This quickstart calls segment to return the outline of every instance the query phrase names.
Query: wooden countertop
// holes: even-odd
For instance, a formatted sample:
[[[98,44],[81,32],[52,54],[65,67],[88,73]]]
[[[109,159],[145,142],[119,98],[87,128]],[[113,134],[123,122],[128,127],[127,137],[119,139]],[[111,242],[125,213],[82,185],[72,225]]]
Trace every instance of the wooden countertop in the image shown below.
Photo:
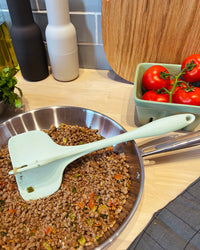
[[[96,70],[80,69],[80,75],[76,80],[69,82],[60,82],[55,80],[51,75],[43,81],[37,82],[26,82],[19,71],[17,75],[18,85],[22,90],[24,95],[23,100],[25,111],[36,109],[41,107],[59,105],[77,106],[92,109],[102,113],[114,119],[129,131],[137,127],[137,117],[135,114],[135,106],[133,98],[133,91],[134,85],[129,83],[115,75],[113,71]],[[109,250],[125,250],[148,223],[154,212],[162,208],[179,194],[191,183],[200,176],[200,167],[199,146],[165,154],[152,156],[153,164],[145,164],[145,177],[144,188],[142,198],[138,208],[133,218],[122,233],[109,248]],[[136,140],[138,147],[150,143],[155,143],[169,136],[178,134],[182,135],[183,131],[178,133],[173,133],[163,136]]]

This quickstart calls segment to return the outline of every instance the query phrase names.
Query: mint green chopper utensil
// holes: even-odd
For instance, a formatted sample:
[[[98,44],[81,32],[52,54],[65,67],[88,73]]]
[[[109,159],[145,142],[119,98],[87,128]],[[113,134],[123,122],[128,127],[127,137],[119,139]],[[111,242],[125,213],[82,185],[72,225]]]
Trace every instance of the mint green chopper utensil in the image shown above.
[[[14,169],[8,173],[11,174],[15,174],[16,179],[19,191],[24,200],[34,200],[48,196],[52,194],[58,190],[61,184],[64,170],[71,162],[91,152],[110,146],[136,139],[159,135],[178,130],[190,124],[195,120],[195,116],[191,114],[180,114],[159,119],[131,131],[105,139],[87,144],[74,146],[62,146],[57,144],[44,132],[37,130],[27,132],[14,136],[9,139],[8,146],[12,164]]]

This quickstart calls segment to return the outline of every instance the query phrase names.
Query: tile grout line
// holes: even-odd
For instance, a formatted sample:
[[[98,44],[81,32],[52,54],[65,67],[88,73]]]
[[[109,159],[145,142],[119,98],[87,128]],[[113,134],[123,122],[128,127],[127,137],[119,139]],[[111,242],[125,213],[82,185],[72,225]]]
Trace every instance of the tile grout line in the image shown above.
[[[90,46],[92,45],[95,46],[103,46],[103,44],[101,43],[88,43],[78,42],[78,45],[84,46],[88,46],[86,45]]]
[[[74,11],[69,11],[69,14],[78,15],[101,15],[101,12],[84,12],[78,11],[80,12]],[[32,10],[33,13],[41,13],[42,14],[48,12],[45,10],[41,10],[37,9],[39,10]],[[38,6],[37,6],[38,8],[40,7]]]

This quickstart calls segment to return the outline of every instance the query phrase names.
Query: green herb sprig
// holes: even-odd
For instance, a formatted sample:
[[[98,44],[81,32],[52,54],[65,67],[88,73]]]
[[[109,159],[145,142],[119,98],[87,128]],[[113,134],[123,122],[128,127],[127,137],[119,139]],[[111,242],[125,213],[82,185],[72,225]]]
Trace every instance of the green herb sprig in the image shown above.
[[[22,102],[22,98],[23,94],[20,88],[16,86],[17,82],[17,78],[14,75],[17,73],[18,69],[17,67],[13,68],[7,67],[0,71],[0,101],[6,101],[4,102],[12,106],[13,105],[17,108],[21,108]],[[16,88],[18,92],[18,95],[15,91]]]

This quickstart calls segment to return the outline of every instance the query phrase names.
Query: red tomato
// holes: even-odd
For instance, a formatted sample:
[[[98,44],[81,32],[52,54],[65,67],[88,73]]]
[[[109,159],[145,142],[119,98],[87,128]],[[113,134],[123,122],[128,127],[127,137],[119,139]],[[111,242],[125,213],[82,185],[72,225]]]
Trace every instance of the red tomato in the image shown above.
[[[193,82],[200,81],[200,54],[195,54],[188,56],[183,62],[181,67],[181,71],[186,65],[186,64],[191,63],[192,60],[196,66],[190,71],[188,71],[184,74],[183,75],[184,80],[189,82]]]
[[[153,90],[149,90],[151,91],[147,91],[143,96],[142,99],[145,100],[151,101],[164,102],[169,102],[169,95],[167,93],[161,94],[159,94],[153,91]]]
[[[146,70],[143,76],[142,81],[143,87],[147,90],[157,90],[163,88],[168,88],[170,84],[170,78],[168,75],[165,79],[161,78],[161,72],[164,72],[169,73],[167,69],[162,66],[159,65],[155,65]]]
[[[173,96],[173,100],[175,103],[191,105],[195,105],[200,106],[200,88],[196,87],[194,87],[193,91],[187,92],[183,89],[180,88]]]

